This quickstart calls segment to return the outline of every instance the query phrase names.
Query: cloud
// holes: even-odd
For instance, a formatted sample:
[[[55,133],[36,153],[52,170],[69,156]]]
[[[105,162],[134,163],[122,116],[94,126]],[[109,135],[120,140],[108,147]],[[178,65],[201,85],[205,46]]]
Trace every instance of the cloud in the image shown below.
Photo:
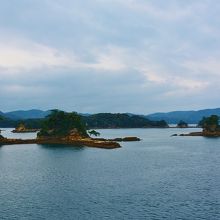
[[[126,69],[126,65],[123,60],[123,56],[126,52],[122,48],[116,47],[106,46],[106,48],[98,49],[93,49],[89,52],[92,57],[92,60],[83,60],[82,56],[77,54],[72,51],[64,51],[36,42],[34,42],[28,39],[12,39],[8,40],[2,39],[4,40],[0,40],[0,74],[15,74],[29,72],[33,70],[64,68],[73,69],[91,69],[99,71],[120,71]]]
[[[108,71],[121,71],[127,68],[127,66],[124,60],[124,56],[126,52],[124,49],[117,47],[109,47],[108,45],[107,49],[108,50],[104,52],[100,51],[97,51],[94,53],[95,61],[94,63],[88,64],[84,64],[85,66],[99,71],[105,70]]]
[[[189,1],[174,0],[170,0],[165,2],[161,1],[155,1],[149,0],[151,1],[139,0],[98,0],[96,1],[103,4],[107,4],[112,7],[115,5],[119,6],[117,7],[121,7],[125,10],[129,10],[130,13],[141,14],[141,18],[143,15],[152,21],[169,22],[174,23],[181,20],[198,19],[197,14],[201,13],[205,13],[206,10],[209,5],[206,0],[202,2],[198,0],[197,0],[189,2]]]
[[[56,49],[48,47],[48,46],[30,41],[14,42],[15,41],[9,42],[0,41],[0,68],[8,73],[14,74],[18,72],[27,71],[34,69],[48,68],[53,67],[53,68],[63,66],[63,67],[72,65],[74,62],[74,58],[70,57]]]
[[[202,74],[207,76],[210,77],[216,76],[216,77],[220,76],[220,71],[219,73],[220,68],[220,64],[219,62],[220,54],[219,56],[213,57],[206,57],[206,59],[194,60],[186,60],[183,64],[183,65],[187,70],[196,75]],[[220,79],[219,78],[215,78],[220,80]]]
[[[166,1],[122,0],[87,0],[83,1],[57,0],[35,1],[31,2],[21,0],[17,3],[8,1],[1,4],[0,13],[0,101],[2,105],[2,110],[7,109],[42,107],[47,108],[61,107],[65,109],[96,112],[103,111],[127,111],[143,113],[159,110],[164,111],[184,108],[198,108],[204,106],[211,107],[220,102],[218,96],[206,97],[210,90],[215,94],[219,94],[219,66],[218,61],[220,57],[219,24],[219,15],[220,3],[216,0],[193,1],[171,0]]]

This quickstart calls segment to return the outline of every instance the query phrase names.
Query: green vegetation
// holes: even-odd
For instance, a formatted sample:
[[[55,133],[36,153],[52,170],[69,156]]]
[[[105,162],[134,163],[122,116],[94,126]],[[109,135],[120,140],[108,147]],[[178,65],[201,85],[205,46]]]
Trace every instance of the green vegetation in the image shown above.
[[[84,116],[83,119],[86,124],[88,128],[140,128],[159,127],[168,127],[167,123],[163,120],[159,121],[152,121],[143,117],[135,115],[122,114],[101,113],[88,116]]]
[[[1,115],[0,123],[0,127],[4,128],[8,127],[12,127],[10,128],[15,127],[16,127],[17,124],[16,121],[6,118],[2,116]]]
[[[19,121],[16,123],[20,124],[18,123],[22,124],[20,123],[24,124],[25,128],[30,129],[40,129],[42,126],[44,119],[27,119],[25,120]]]
[[[199,122],[199,126],[203,128],[203,131],[213,132],[218,131],[220,131],[219,120],[219,116],[215,115],[211,115],[210,117],[203,117],[203,119]]]
[[[25,130],[26,129],[26,125],[25,127],[24,123],[20,123],[16,128],[16,129],[21,130]]]
[[[52,110],[50,115],[48,115],[44,121],[43,121],[41,130],[38,134],[38,137],[59,137],[68,136],[73,131],[77,131],[80,135],[84,136],[88,136],[85,125],[82,121],[80,116],[76,113],[75,112],[71,113],[69,113],[62,111],[56,110]]]
[[[18,120],[14,120],[7,118],[2,118],[2,120],[0,120],[0,127],[4,128],[11,127],[9,128],[14,128],[19,126],[19,124],[24,124],[27,129],[40,129],[42,127],[42,123],[44,119],[34,119]]]
[[[188,124],[182,120],[181,119],[177,125],[177,127],[182,128],[187,128],[188,126]]]
[[[168,127],[168,125],[164,120],[158,121],[154,121],[141,116],[135,115],[123,114],[119,114],[103,113],[86,116],[80,116],[76,113],[70,113],[78,116],[78,118],[82,119],[82,126],[85,127],[85,124],[87,129],[102,128],[161,128]],[[0,127],[4,127],[2,128],[9,127],[14,128],[18,126],[18,125],[22,123],[28,129],[38,129],[45,128],[45,120],[47,124],[48,118],[47,116],[46,118],[42,119],[32,119],[14,120],[7,118],[3,118],[3,120],[0,120]],[[77,119],[73,122],[76,123]],[[56,110],[56,111],[61,112],[61,111]],[[69,113],[64,113],[67,114]]]

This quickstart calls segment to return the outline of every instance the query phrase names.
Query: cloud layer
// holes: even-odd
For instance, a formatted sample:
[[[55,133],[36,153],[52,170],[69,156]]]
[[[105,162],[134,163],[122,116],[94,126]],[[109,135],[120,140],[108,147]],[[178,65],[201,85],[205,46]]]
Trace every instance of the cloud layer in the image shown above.
[[[220,82],[219,63],[220,35],[219,18],[220,2],[216,0],[192,1],[170,0],[166,1],[122,0],[86,0],[82,2],[66,0],[47,0],[39,1],[19,0],[15,1],[3,1],[0,12],[0,94],[1,110],[36,108],[46,109],[57,108],[86,112],[125,112],[146,113],[158,111],[166,111],[178,109],[195,109],[213,107],[218,107],[220,90],[218,86]]]

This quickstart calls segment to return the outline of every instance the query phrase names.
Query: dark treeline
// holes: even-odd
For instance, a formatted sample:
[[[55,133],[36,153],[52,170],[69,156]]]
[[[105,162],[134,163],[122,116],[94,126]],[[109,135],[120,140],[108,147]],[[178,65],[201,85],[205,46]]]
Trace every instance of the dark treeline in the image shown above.
[[[167,123],[164,121],[152,121],[143,117],[135,115],[122,114],[100,113],[88,116],[83,116],[83,119],[86,124],[88,128],[139,128],[158,127],[168,127]]]
[[[149,120],[149,119],[140,116],[134,115],[122,114],[102,113],[98,113],[100,114],[95,114],[87,116],[80,116],[82,120],[86,125],[88,129],[93,128],[153,128],[158,128],[156,127],[163,128],[168,127],[168,125],[164,120],[158,121]],[[14,120],[6,118],[3,118],[3,120],[0,120],[0,127],[4,128],[9,127],[17,127],[20,123],[24,124],[26,128],[34,129],[38,129],[42,127],[42,122],[46,119],[34,119],[18,120]]]
[[[2,118],[2,120],[0,120],[0,127],[3,128],[14,128],[20,125],[20,124],[24,124],[26,128],[31,129],[40,129],[42,125],[42,123],[44,119],[34,119],[18,120],[14,120],[6,118]]]
[[[203,128],[203,131],[214,132],[218,131],[218,132],[220,131],[220,127],[219,123],[220,117],[216,115],[212,115],[209,117],[203,117],[203,119],[199,122],[198,126]]]

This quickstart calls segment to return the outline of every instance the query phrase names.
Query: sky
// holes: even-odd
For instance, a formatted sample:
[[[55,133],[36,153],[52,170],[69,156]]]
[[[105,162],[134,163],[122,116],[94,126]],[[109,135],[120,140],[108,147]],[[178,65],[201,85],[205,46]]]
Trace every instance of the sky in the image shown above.
[[[68,111],[76,111],[86,113],[111,112],[128,112],[144,114],[177,110],[193,110],[219,107],[220,93],[220,0],[102,0],[0,0],[1,4],[0,11],[0,111],[9,111],[23,109],[52,109],[56,108]]]

